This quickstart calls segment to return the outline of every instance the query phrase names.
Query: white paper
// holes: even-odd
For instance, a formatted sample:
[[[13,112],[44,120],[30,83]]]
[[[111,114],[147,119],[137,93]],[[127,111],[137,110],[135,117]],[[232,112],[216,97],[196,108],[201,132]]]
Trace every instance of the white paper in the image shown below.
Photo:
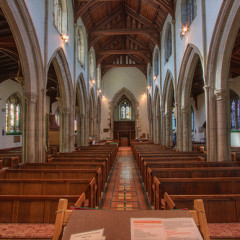
[[[201,240],[203,239],[193,219],[191,218],[131,218],[131,240],[157,240],[155,239],[162,240]]]
[[[98,230],[97,230],[86,232],[76,234],[72,234],[70,240],[102,240],[103,238],[103,240],[106,238],[103,235],[103,233],[104,229],[100,229]]]

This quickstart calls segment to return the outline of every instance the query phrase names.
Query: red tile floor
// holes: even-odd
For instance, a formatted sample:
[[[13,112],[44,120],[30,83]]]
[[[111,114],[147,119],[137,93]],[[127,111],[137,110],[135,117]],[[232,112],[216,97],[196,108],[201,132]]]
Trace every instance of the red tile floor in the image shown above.
[[[118,150],[117,158],[112,170],[111,178],[106,188],[106,191],[103,196],[102,203],[99,207],[103,209],[118,210],[135,210],[139,209],[143,210],[150,209],[148,203],[146,199],[146,195],[145,191],[141,187],[138,174],[138,170],[136,168],[133,156],[130,147],[119,147],[119,152]]]

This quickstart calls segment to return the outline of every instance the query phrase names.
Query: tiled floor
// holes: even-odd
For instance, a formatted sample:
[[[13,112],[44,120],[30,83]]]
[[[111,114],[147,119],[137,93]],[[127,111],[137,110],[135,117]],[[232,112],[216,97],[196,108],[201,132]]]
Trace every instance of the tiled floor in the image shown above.
[[[119,152],[118,150],[117,158],[112,174],[111,179],[106,189],[107,191],[103,196],[103,209],[120,210],[130,210],[143,209],[141,210],[147,209],[147,205],[143,194],[147,194],[145,192],[143,193],[139,180],[138,174],[135,166],[133,156],[130,147],[119,147]]]

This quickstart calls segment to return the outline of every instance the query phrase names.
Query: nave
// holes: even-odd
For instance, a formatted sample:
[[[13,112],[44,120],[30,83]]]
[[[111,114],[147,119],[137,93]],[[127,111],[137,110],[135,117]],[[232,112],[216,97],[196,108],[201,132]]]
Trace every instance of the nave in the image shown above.
[[[205,221],[200,222],[201,232],[205,239],[213,239],[240,238],[239,210],[238,203],[240,197],[239,193],[240,171],[239,161],[207,162],[206,153],[197,151],[189,152],[179,152],[174,149],[169,149],[159,144],[132,142],[130,147],[118,147],[118,144],[85,147],[77,148],[75,152],[69,153],[60,153],[55,151],[49,155],[46,163],[31,163],[19,164],[12,169],[4,168],[0,170],[1,181],[0,188],[0,222],[0,240],[9,238],[16,239],[22,238],[27,239],[60,239],[64,219],[71,219],[72,211],[88,209],[83,211],[92,211],[99,209],[114,211],[119,210],[143,211],[147,209],[163,212],[175,209],[189,210],[193,211],[196,207],[194,201],[202,198],[205,207],[199,212],[204,213]],[[63,199],[69,203],[62,203]],[[87,224],[91,227],[91,221]],[[63,214],[68,214],[66,218]],[[106,227],[102,222],[102,227]]]

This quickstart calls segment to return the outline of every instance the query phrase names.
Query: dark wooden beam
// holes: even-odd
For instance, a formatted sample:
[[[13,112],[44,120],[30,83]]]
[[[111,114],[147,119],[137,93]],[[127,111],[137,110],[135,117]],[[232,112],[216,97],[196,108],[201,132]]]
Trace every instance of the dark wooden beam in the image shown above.
[[[98,54],[101,55],[116,55],[125,54],[123,55],[130,54],[147,54],[150,52],[147,50],[131,50],[125,49],[123,50],[106,50],[98,51]]]
[[[16,45],[13,37],[5,37],[1,36],[0,39],[0,48],[3,47],[15,47]]]
[[[130,35],[143,34],[152,33],[150,34],[156,33],[155,29],[144,28],[140,29],[136,28],[137,29],[109,29],[95,30],[90,33],[93,35]]]
[[[101,66],[103,67],[101,68],[106,68],[121,67],[145,67],[145,65],[143,64],[106,64]]]

